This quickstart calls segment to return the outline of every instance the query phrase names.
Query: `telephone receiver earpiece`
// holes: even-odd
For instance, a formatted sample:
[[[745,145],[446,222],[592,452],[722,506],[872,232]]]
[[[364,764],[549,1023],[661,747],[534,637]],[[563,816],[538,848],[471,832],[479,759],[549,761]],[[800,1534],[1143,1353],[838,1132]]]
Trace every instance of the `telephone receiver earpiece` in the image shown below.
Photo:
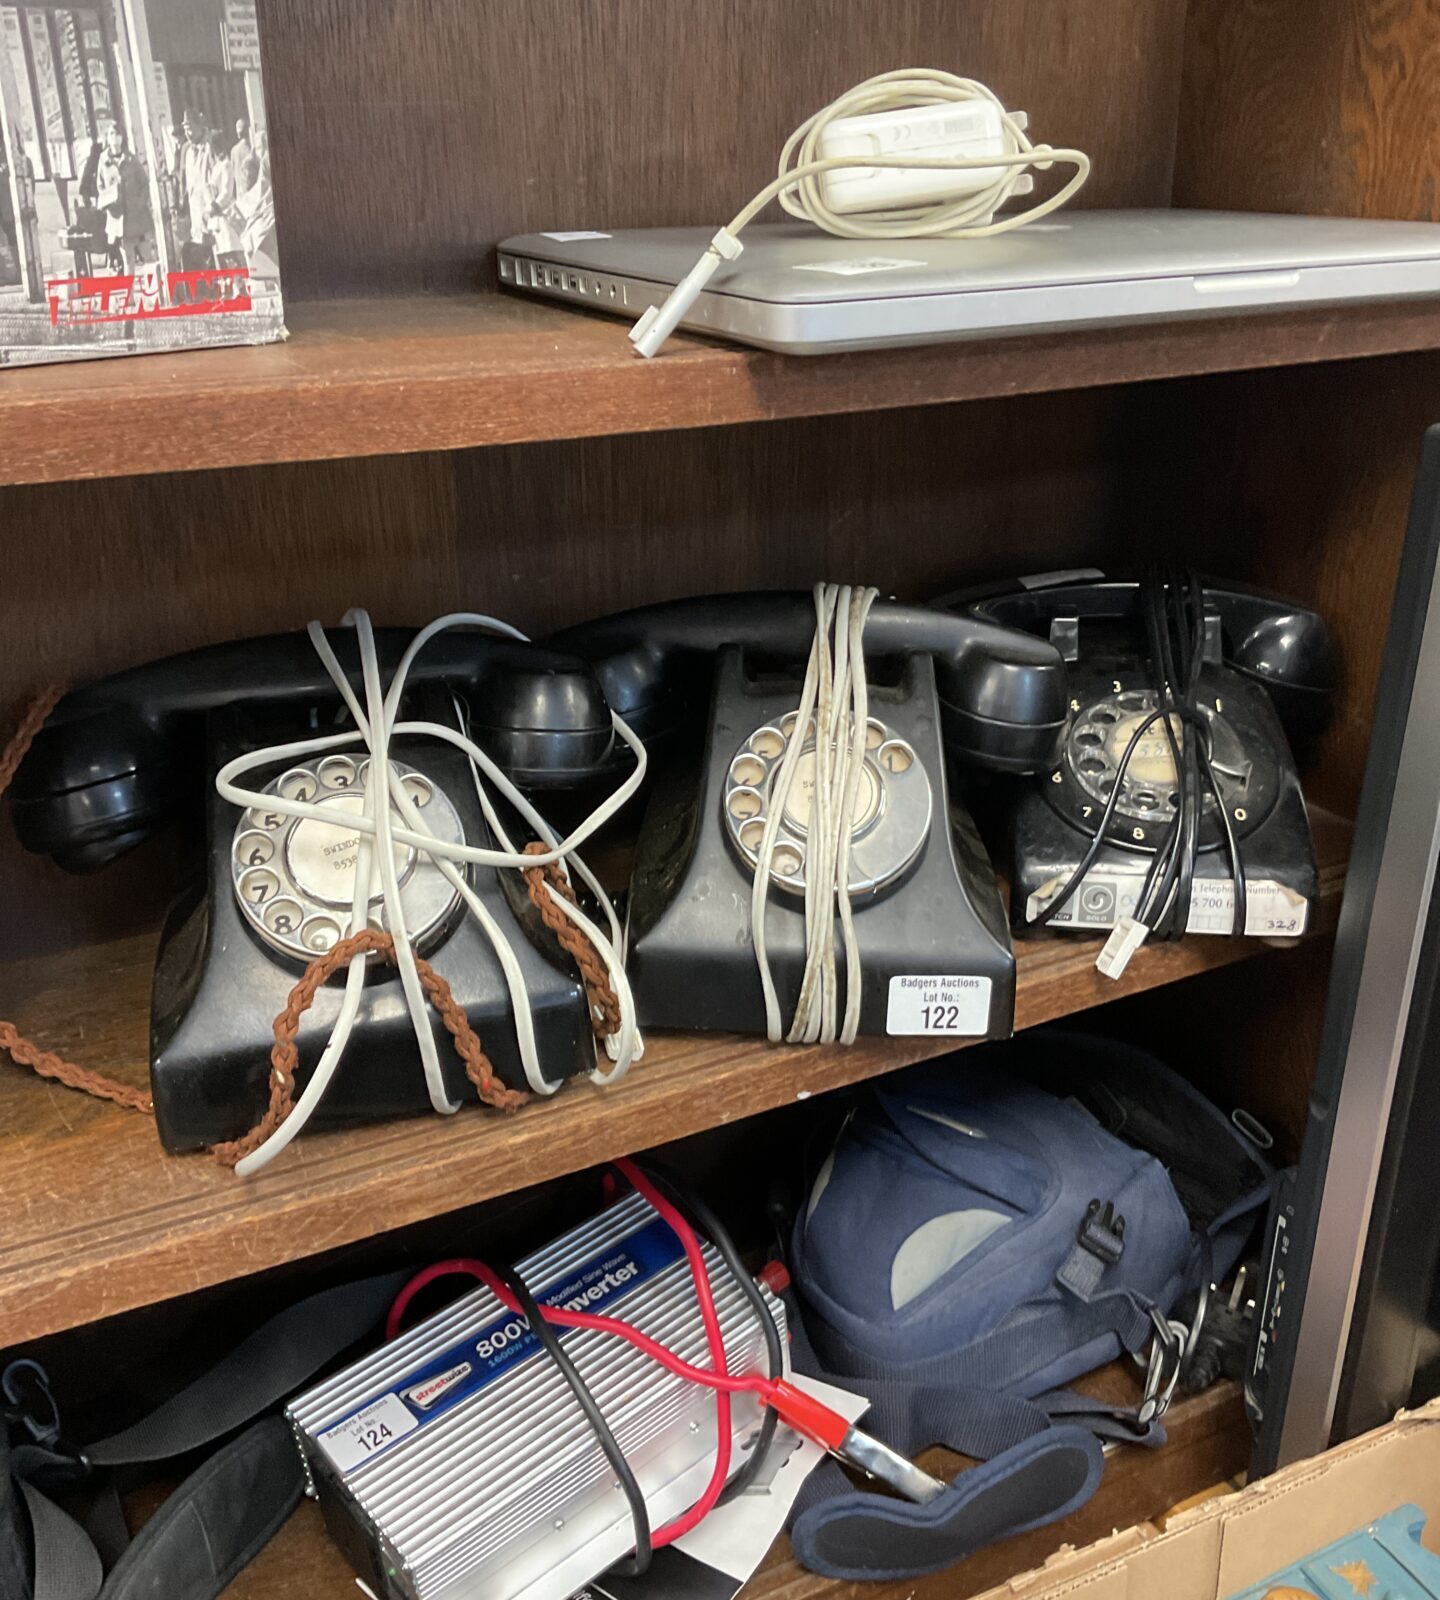
[[[934,659],[946,747],[959,759],[998,770],[1029,773],[1052,761],[1067,714],[1066,669],[1059,653],[1046,639],[936,609],[879,599],[871,609],[863,637],[868,658],[902,658],[924,653]],[[591,660],[608,702],[649,746],[674,731],[709,686],[712,657],[722,648],[739,647],[761,656],[801,664],[808,657],[817,621],[812,595],[806,591],[759,591],[668,601],[579,625],[551,637],[549,647]]]
[[[307,719],[337,714],[343,704],[307,634],[288,634],[216,645],[147,664],[70,692],[49,716],[15,778],[9,797],[16,833],[27,850],[50,855],[66,870],[87,871],[103,866],[197,806],[205,776],[204,732],[207,716],[222,710],[267,712],[293,705],[299,737],[320,725]],[[613,736],[610,712],[594,672],[582,661],[526,644],[458,630],[432,638],[414,662],[407,681],[410,686],[443,685],[462,697],[475,741],[522,788],[570,787],[606,762]],[[375,633],[382,683],[388,683],[414,633],[382,628]],[[361,684],[358,646],[352,629],[331,630],[330,642],[357,691]]]

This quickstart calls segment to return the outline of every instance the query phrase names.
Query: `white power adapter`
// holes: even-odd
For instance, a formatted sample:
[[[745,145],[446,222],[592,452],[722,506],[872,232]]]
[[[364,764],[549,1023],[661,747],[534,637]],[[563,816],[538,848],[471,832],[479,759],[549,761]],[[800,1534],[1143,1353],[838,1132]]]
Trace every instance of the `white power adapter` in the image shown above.
[[[817,159],[827,162],[867,157],[974,161],[977,165],[945,169],[892,166],[845,166],[822,171],[817,182],[827,209],[841,216],[931,205],[998,185],[1008,176],[1006,165],[979,165],[987,157],[1012,157],[1016,148],[1014,136],[1007,136],[1004,110],[996,101],[980,99],[914,107],[842,118],[825,125],[817,140]],[[1024,194],[1033,190],[1033,180],[1027,172],[1010,183],[1009,194]],[[1027,125],[1025,112],[1009,112],[1009,119],[1022,131]]]
[[[884,73],[859,84],[810,117],[791,134],[780,155],[778,177],[759,191],[713,239],[703,255],[663,302],[647,309],[628,335],[640,356],[651,358],[686,316],[722,263],[736,261],[744,250],[738,234],[774,198],[786,212],[837,237],[859,239],[922,237],[960,239],[992,236],[1036,221],[1068,202],[1087,181],[1090,159],[1080,150],[1031,143],[1025,113],[1009,112],[986,85],[938,69],[916,68]],[[1011,196],[1033,192],[1031,169],[1045,171],[1058,161],[1075,169],[1065,186],[1024,210],[997,215]]]

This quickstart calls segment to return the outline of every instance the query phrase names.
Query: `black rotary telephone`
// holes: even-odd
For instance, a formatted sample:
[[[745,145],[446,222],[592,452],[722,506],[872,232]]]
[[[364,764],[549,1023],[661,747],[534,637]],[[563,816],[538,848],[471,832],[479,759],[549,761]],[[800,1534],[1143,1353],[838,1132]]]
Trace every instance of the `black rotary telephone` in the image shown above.
[[[272,1023],[305,965],[337,943],[352,911],[358,835],[256,806],[242,813],[215,793],[214,774],[232,756],[354,727],[308,637],[296,634],[223,644],[146,665],[68,693],[40,731],[10,790],[12,818],[22,844],[75,872],[100,868],[168,824],[205,818],[206,845],[195,876],[163,928],[152,994],[151,1075],[158,1129],[166,1147],[178,1151],[237,1137],[255,1122],[266,1101]],[[431,640],[412,667],[400,716],[462,728],[523,789],[568,788],[606,761],[612,738],[611,718],[593,673],[582,663],[533,646],[452,632]],[[397,845],[401,897],[420,954],[434,958],[506,1083],[523,1086],[508,994],[490,944],[434,864]],[[512,941],[530,991],[539,1058],[554,1081],[593,1065],[593,1034],[580,976],[528,902],[519,874],[471,864],[467,879],[496,920],[527,935]],[[374,961],[351,1044],[322,1108],[327,1120],[366,1120],[428,1107],[410,1020],[393,968]],[[390,754],[432,832],[459,842],[494,848],[467,757],[449,745],[396,735]],[[253,781],[267,792],[358,813],[368,770],[363,746],[278,765]],[[338,985],[326,985],[301,1021],[301,1087],[340,1010]],[[438,1016],[432,1021],[452,1101],[474,1096]],[[378,629],[376,653],[387,682],[412,634]],[[352,686],[361,683],[356,641],[348,628],[330,637]]]
[[[1328,630],[1320,616],[1290,600],[1177,571],[1136,578],[1040,578],[946,599],[961,614],[1051,640],[1069,663],[1070,701],[1059,757],[1012,797],[1002,816],[1012,875],[1011,921],[1016,931],[1104,931],[1142,921],[1162,937],[1198,932],[1294,937],[1304,932],[1317,881],[1307,815],[1289,739],[1317,733],[1327,717],[1336,668]]]
[[[766,1017],[752,931],[752,898],[758,855],[780,766],[794,740],[801,742],[794,788],[778,823],[767,894],[766,935],[780,1006],[791,1016],[805,963],[806,850],[814,800],[815,729],[797,722],[800,681],[817,626],[811,594],[760,592],[677,600],[583,624],[549,640],[551,647],[592,661],[609,704],[651,748],[656,781],[642,824],[631,879],[628,964],[640,1025],[765,1032]],[[1008,1035],[1013,1026],[1014,958],[993,871],[947,777],[947,759],[1004,772],[1028,773],[1051,763],[1065,718],[1065,670],[1049,642],[936,609],[877,601],[862,633],[869,678],[869,718],[852,822],[849,891],[861,960],[860,1034]]]

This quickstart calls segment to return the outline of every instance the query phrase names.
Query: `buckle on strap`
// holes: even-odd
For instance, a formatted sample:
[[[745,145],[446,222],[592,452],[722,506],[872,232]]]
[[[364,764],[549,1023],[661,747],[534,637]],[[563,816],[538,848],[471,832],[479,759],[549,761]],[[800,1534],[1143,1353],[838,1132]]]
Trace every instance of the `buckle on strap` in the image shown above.
[[[1125,1217],[1116,1211],[1113,1201],[1092,1199],[1077,1232],[1077,1243],[1108,1266],[1120,1262],[1123,1253],[1126,1225]]]
[[[1150,1316],[1154,1332],[1146,1365],[1146,1377],[1143,1400],[1137,1417],[1142,1424],[1159,1421],[1169,1408],[1186,1362],[1191,1330],[1177,1319],[1167,1319],[1157,1308],[1151,1307]]]
[[[0,1377],[0,1389],[4,1402],[0,1412],[6,1424],[24,1428],[34,1442],[46,1446],[53,1446],[60,1437],[60,1417],[57,1403],[50,1388],[48,1375],[40,1365],[32,1360],[23,1359],[11,1363]]]

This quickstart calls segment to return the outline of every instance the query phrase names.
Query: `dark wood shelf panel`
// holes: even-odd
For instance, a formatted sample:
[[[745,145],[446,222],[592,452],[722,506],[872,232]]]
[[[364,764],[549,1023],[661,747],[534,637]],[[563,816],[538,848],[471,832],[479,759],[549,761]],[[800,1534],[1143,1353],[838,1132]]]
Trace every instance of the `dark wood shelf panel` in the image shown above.
[[[448,1119],[422,1118],[303,1138],[265,1172],[244,1183],[203,1155],[175,1158],[162,1153],[149,1119],[44,1082],[0,1062],[0,1193],[8,1198],[0,1222],[0,1348],[276,1266],[886,1072],[949,1050],[951,1041],[931,1038],[865,1038],[852,1047],[768,1047],[756,1039],[717,1034],[657,1035],[628,1079],[608,1090],[582,1081],[507,1118],[472,1108]],[[0,1012],[43,1046],[134,1083],[144,1083],[153,938],[147,935],[0,969]],[[1095,940],[1024,941],[1019,945],[1016,1022],[1022,1029],[1256,955],[1264,945],[1209,936],[1141,950],[1118,983],[1095,972]],[[1312,815],[1323,882],[1311,932],[1334,928],[1349,841],[1349,824],[1320,811]]]
[[[1422,301],[1289,311],[815,358],[783,357],[679,336],[649,363],[634,356],[622,321],[490,292],[467,297],[421,297],[292,304],[287,313],[293,336],[284,345],[137,357],[13,370],[0,375],[0,485],[437,450],[688,428],[966,400],[1430,349],[1440,345],[1440,321],[1432,303]]]
[[[1086,1506],[1065,1521],[1002,1542],[945,1571],[920,1580],[855,1586],[835,1583],[805,1571],[793,1557],[782,1535],[744,1592],[748,1600],[908,1600],[968,1600],[1041,1565],[1064,1545],[1079,1547],[1118,1530],[1148,1523],[1188,1496],[1232,1479],[1246,1467],[1251,1441],[1237,1384],[1223,1383],[1198,1396],[1178,1399],[1165,1418],[1169,1442],[1158,1451],[1120,1446],[1112,1453],[1098,1492]],[[307,1500],[267,1549],[224,1592],[224,1600],[343,1600],[356,1593],[352,1571],[324,1528],[317,1505]],[[1075,1387],[1126,1405],[1135,1403],[1139,1389],[1130,1365],[1114,1362]],[[957,1459],[934,1452],[924,1462],[941,1476],[953,1476]]]

